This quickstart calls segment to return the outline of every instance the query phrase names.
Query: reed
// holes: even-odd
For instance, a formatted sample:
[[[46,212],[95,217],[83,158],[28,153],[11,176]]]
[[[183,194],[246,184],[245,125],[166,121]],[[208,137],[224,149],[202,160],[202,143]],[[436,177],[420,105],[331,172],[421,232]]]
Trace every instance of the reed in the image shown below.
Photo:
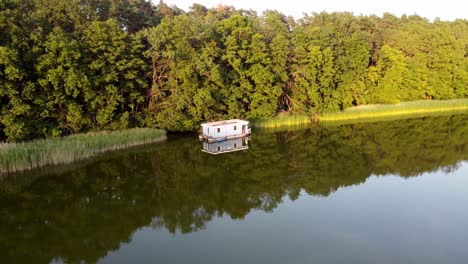
[[[426,100],[403,102],[398,104],[388,105],[373,104],[349,108],[341,112],[325,113],[320,114],[313,117],[305,115],[280,115],[274,118],[253,120],[252,125],[257,128],[280,129],[291,127],[298,127],[307,125],[314,121],[321,123],[331,123],[336,124],[362,122],[371,122],[387,120],[402,119],[416,117],[420,117],[454,113],[468,111],[468,99],[453,99],[451,100]]]
[[[406,102],[392,105],[367,105],[349,108],[344,110],[345,111],[330,113],[324,113],[317,117],[317,121],[322,122],[338,122],[356,120],[366,120],[370,121],[375,120],[386,119],[394,117],[402,118],[432,115],[436,113],[468,111],[468,99],[454,99],[452,100],[443,100],[439,101],[435,100],[426,100]]]
[[[146,128],[135,128],[121,131],[109,132],[102,132],[72,135],[68,137],[52,139],[46,139],[17,143],[0,143],[0,174],[7,174],[29,170],[40,167],[51,165],[63,164],[92,157],[105,152],[120,149],[157,142],[166,139],[166,133],[162,130]]]
[[[311,117],[306,115],[281,115],[276,117],[268,119],[263,119],[255,120],[251,123],[254,127],[263,128],[279,128],[283,127],[300,126],[306,124],[310,124],[311,122]]]

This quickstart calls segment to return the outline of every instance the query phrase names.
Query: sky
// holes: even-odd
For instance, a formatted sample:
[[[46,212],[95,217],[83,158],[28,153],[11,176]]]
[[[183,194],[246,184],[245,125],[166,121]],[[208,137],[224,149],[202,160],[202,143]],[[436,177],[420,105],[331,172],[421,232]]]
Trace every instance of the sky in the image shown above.
[[[412,15],[416,14],[431,20],[437,18],[447,21],[452,21],[457,18],[468,19],[468,13],[463,0],[364,0],[302,0],[220,0],[162,0],[169,5],[174,5],[187,11],[194,2],[205,6],[209,8],[214,7],[221,3],[225,5],[237,7],[235,9],[250,9],[255,10],[259,14],[266,10],[277,10],[286,15],[293,15],[296,19],[302,17],[304,13],[308,13],[325,11],[329,12],[340,11],[345,11],[352,12],[356,15],[373,15],[381,16],[385,12],[391,13],[399,17],[403,14]],[[157,4],[160,0],[152,0]]]

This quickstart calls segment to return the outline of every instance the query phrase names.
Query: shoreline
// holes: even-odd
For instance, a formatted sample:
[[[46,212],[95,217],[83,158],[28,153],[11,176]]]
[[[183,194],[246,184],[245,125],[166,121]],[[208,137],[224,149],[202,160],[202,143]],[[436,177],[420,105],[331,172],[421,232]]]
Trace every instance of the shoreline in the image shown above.
[[[268,119],[254,120],[252,123],[253,126],[259,128],[275,128],[301,126],[313,123],[324,123],[326,124],[341,123],[349,121],[349,123],[360,122],[370,122],[383,120],[402,119],[415,117],[434,116],[441,114],[445,114],[453,112],[454,114],[468,111],[468,99],[453,99],[451,100],[429,101],[411,101],[388,105],[381,104],[367,105],[349,108],[339,112],[318,114],[314,116],[310,116],[297,114],[298,115],[279,116]]]
[[[67,164],[87,159],[109,152],[139,146],[161,142],[167,140],[166,131],[157,129],[143,128],[133,128],[128,130],[109,132],[100,132],[71,135],[67,137],[51,139],[43,139],[17,143],[0,143],[0,155],[2,158],[0,161],[0,175],[6,175],[24,172],[43,167],[50,166]]]
[[[454,100],[432,101],[413,101],[390,105],[368,105],[350,108],[340,112],[330,113],[319,115],[318,122],[336,122],[352,120],[369,119],[376,119],[390,117],[406,117],[431,115],[439,113],[454,112],[454,113],[468,110],[468,99],[452,99]]]
[[[24,172],[43,167],[67,164],[97,156],[107,152],[161,142],[167,139],[166,131],[152,128],[133,128],[128,130],[110,132],[106,131],[72,135],[64,138],[43,139],[17,143],[0,143],[0,175],[6,175]],[[468,99],[455,99],[439,101],[413,101],[390,105],[365,105],[346,109],[340,112],[322,114],[313,116],[301,114],[291,115],[282,115],[268,119],[252,120],[251,126],[262,129],[269,129],[295,127],[301,127],[315,123],[328,125],[333,124],[344,124],[366,122],[373,122],[442,115],[462,113],[468,111]]]

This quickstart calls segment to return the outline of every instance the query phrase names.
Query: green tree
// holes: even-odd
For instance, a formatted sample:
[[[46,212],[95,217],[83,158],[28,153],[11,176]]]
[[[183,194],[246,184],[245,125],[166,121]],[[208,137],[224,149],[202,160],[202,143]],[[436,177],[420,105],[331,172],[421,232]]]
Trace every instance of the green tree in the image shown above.
[[[39,88],[39,95],[35,98],[35,102],[40,110],[40,116],[42,120],[48,120],[43,125],[42,129],[43,134],[57,136],[63,133],[68,134],[85,131],[91,127],[91,121],[87,115],[84,103],[84,92],[91,89],[89,80],[82,66],[84,64],[81,52],[82,48],[79,41],[70,36],[57,26],[53,32],[49,34],[45,43],[45,53],[39,57],[36,65]]]
[[[221,91],[224,87],[219,67],[216,63],[219,51],[211,29],[197,18],[182,15],[171,19],[164,19],[161,24],[145,32],[150,46],[147,55],[152,60],[152,86],[149,92],[149,106],[146,112],[146,124],[172,130],[192,130],[198,127],[199,122],[215,117],[221,117],[223,108]]]
[[[379,76],[376,81],[377,81],[376,90],[372,92],[372,101],[378,103],[396,103],[407,98],[404,77],[407,76],[407,69],[404,56],[401,51],[394,49],[387,45],[384,45],[381,50],[379,59],[375,70]]]
[[[291,26],[289,22],[288,18],[276,11],[266,11],[263,16],[263,29],[262,31],[265,37],[265,40],[269,46],[271,55],[271,70],[274,75],[274,86],[281,87],[282,92],[279,101],[278,109],[282,110],[290,111],[292,106],[290,94],[288,87],[290,80],[291,54],[292,56],[290,36],[289,30]]]
[[[40,32],[35,32],[31,30],[34,24],[31,15],[34,10],[34,5],[33,1],[6,0],[0,2],[0,130],[0,141],[2,138],[2,133],[9,141],[22,140],[31,137],[37,136],[34,127],[36,121],[34,117],[34,108],[32,103],[35,87],[33,70],[34,60],[37,51],[35,48],[35,40]]]
[[[109,18],[114,18],[118,23],[123,30],[130,34],[134,34],[143,29],[150,27],[155,26],[160,23],[163,16],[162,15],[155,6],[152,5],[151,1],[143,0],[118,0],[116,1],[110,1],[109,12]],[[160,7],[164,6],[163,2]],[[169,6],[167,10],[171,10]]]
[[[111,19],[103,22],[94,22],[85,30],[82,42],[85,46],[82,54],[86,54],[83,60],[90,85],[90,89],[84,91],[83,97],[87,107],[88,114],[95,129],[113,129],[128,127],[134,119],[139,104],[143,103],[144,97],[144,93],[148,84],[145,75],[147,68],[142,56],[144,45],[142,44],[140,35],[130,37],[121,30],[115,20]]]

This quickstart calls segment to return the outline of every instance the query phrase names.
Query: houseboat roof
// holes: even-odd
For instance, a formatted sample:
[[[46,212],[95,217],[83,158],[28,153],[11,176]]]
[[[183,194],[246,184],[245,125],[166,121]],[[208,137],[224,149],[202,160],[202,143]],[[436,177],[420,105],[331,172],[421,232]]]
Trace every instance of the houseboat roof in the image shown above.
[[[227,120],[212,122],[204,123],[200,125],[204,126],[208,126],[212,127],[217,126],[231,125],[236,124],[248,124],[249,122],[245,120],[235,119],[230,119],[232,120]]]

